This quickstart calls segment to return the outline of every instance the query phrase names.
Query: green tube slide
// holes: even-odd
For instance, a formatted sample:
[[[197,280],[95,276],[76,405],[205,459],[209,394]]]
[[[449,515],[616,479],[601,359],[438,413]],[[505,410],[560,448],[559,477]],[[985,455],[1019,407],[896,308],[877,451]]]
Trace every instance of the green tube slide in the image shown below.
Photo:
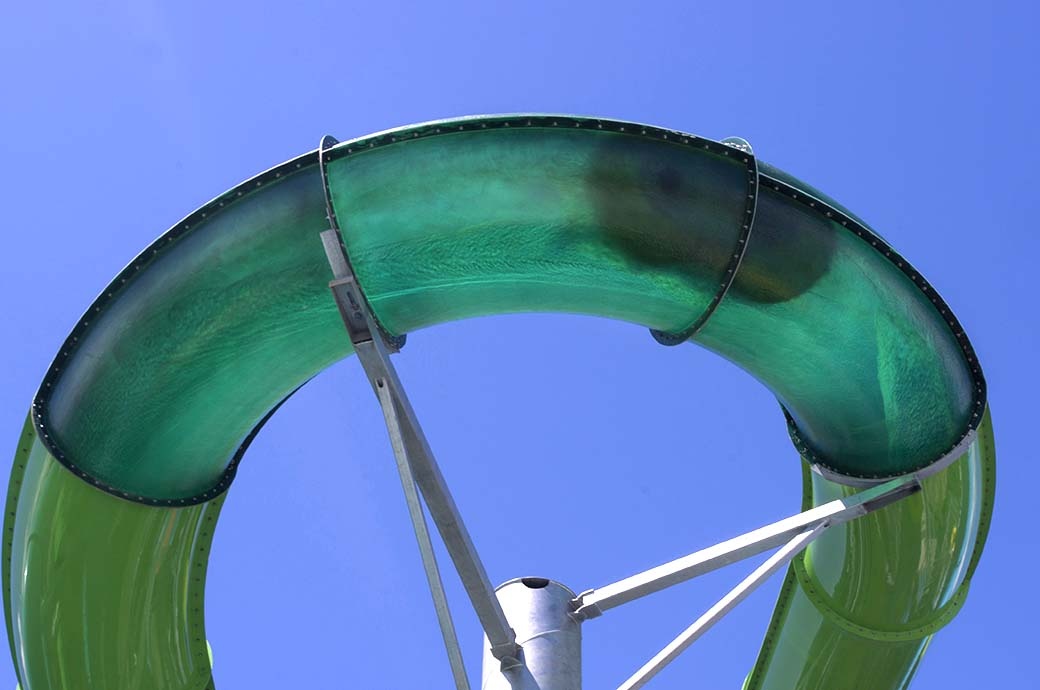
[[[747,148],[639,124],[574,117],[513,115],[467,118],[412,126],[344,142],[323,153],[326,176],[314,151],[269,170],[214,199],[160,237],[113,279],[74,328],[43,381],[17,448],[5,511],[2,572],[6,625],[22,690],[201,690],[213,688],[202,607],[208,551],[223,499],[249,441],[282,400],[314,375],[352,352],[327,284],[331,277],[318,234],[327,228],[324,183],[363,290],[383,328],[396,335],[455,319],[511,312],[570,312],[626,320],[704,346],[743,367],[776,394],[804,463],[804,507],[819,504],[885,478],[920,473],[923,491],[861,519],[830,530],[791,565],[746,690],[863,688],[886,690],[907,687],[931,638],[961,607],[982,548],[992,508],[995,462],[984,380],[971,346],[949,308],[908,262],[850,212],[808,186],[756,160]]]

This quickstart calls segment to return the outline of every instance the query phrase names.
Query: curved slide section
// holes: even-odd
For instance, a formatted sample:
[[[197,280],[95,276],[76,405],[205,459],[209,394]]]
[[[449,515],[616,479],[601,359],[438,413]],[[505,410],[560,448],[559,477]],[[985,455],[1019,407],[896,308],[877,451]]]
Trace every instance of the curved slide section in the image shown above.
[[[851,677],[876,690],[906,687],[928,640],[962,602],[989,523],[994,463],[982,375],[968,340],[946,305],[902,257],[844,209],[741,149],[678,132],[623,122],[558,116],[516,115],[442,121],[394,130],[339,144],[325,154],[330,193],[357,275],[379,321],[396,334],[451,320],[524,310],[595,314],[687,336],[748,370],[777,394],[807,468],[806,503],[821,503],[857,485],[918,471],[928,474],[921,493],[826,535],[791,567],[748,688],[845,687]],[[212,687],[202,614],[205,561],[220,505],[250,438],[278,404],[302,383],[351,351],[327,284],[330,276],[318,234],[327,227],[317,153],[312,152],[270,170],[211,201],[166,233],[122,271],[77,324],[46,375],[18,449],[7,500],[3,560],[4,612],[23,690],[67,688],[198,690]]]

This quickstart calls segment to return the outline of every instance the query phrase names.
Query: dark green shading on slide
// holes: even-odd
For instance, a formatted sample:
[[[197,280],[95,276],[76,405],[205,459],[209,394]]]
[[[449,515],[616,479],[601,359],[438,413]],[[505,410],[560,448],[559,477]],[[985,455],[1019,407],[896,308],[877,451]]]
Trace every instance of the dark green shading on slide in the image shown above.
[[[894,476],[924,468],[948,454],[981,421],[986,391],[971,349],[948,309],[902,259],[848,213],[764,165],[759,177],[743,151],[681,133],[628,123],[552,116],[475,117],[411,127],[339,144],[328,157],[331,196],[357,275],[382,325],[395,334],[480,315],[533,311],[593,314],[677,333],[696,321],[719,291],[750,205],[755,207],[753,232],[732,288],[694,340],[745,368],[776,394],[795,425],[800,446],[812,461],[850,479]],[[93,304],[59,353],[33,405],[35,425],[19,490],[8,495],[13,541],[5,541],[5,600],[9,624],[14,609],[13,650],[24,690],[66,687],[202,689],[211,681],[192,626],[202,622],[186,603],[203,585],[191,577],[197,543],[207,543],[240,447],[271,408],[305,381],[351,351],[326,283],[331,278],[318,235],[327,225],[316,153],[281,165],[222,195],[177,225],[136,259]],[[889,655],[882,690],[908,683],[924,642],[857,637],[834,619],[875,631],[902,625],[915,634],[967,584],[967,568],[992,491],[992,454],[975,441],[963,458],[929,479],[923,494],[871,517],[883,530],[847,526],[820,541],[792,573],[751,682],[770,689],[788,688],[795,671],[826,688],[848,668],[784,651],[787,674],[775,680],[777,649],[802,634],[851,656],[911,645]],[[43,620],[79,606],[84,624],[52,639],[43,634]],[[139,573],[127,564],[144,558],[160,578],[146,603]],[[819,478],[808,494],[813,501],[827,500],[840,486]],[[65,598],[43,595],[65,577],[82,584]],[[133,621],[135,605],[162,609],[159,622]],[[874,563],[884,561],[891,540],[895,560],[883,585]],[[819,625],[800,612],[838,610]],[[104,611],[123,611],[119,626],[108,625]],[[934,545],[922,556],[922,529]],[[89,545],[100,537],[108,541],[96,554]],[[42,555],[29,544],[54,545]]]

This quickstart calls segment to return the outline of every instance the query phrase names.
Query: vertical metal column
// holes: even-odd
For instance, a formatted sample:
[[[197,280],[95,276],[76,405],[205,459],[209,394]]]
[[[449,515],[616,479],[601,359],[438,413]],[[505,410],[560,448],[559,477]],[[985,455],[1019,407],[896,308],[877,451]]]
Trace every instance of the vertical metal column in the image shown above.
[[[506,582],[495,591],[522,648],[520,664],[501,662],[492,655],[489,644],[485,639],[481,690],[581,690],[581,624],[573,615],[575,595],[570,589],[557,582],[542,578],[526,577]]]

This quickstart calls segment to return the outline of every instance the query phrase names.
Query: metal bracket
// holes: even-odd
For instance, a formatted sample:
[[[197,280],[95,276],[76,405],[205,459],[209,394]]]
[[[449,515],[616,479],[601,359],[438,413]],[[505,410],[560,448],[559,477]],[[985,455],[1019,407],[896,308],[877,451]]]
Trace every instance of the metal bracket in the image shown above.
[[[319,169],[322,179],[324,199],[330,230],[322,233],[322,240],[335,279],[330,285],[344,321],[349,319],[348,332],[354,344],[371,339],[373,330],[378,331],[390,352],[399,352],[406,342],[407,334],[393,335],[385,329],[375,316],[360,286],[342,239],[342,233],[332,201],[327,166],[327,152],[339,141],[330,135],[324,135],[319,143],[318,154]]]
[[[672,333],[650,328],[651,335],[659,343],[666,346],[674,346],[686,342],[700,331],[719,306],[732,286],[745,254],[753,227],[757,206],[759,179],[757,162],[750,144],[740,137],[727,137],[722,143],[745,154],[743,160],[747,169],[747,192],[744,212],[736,246],[728,264],[717,291],[702,314],[687,328],[677,333]]]

